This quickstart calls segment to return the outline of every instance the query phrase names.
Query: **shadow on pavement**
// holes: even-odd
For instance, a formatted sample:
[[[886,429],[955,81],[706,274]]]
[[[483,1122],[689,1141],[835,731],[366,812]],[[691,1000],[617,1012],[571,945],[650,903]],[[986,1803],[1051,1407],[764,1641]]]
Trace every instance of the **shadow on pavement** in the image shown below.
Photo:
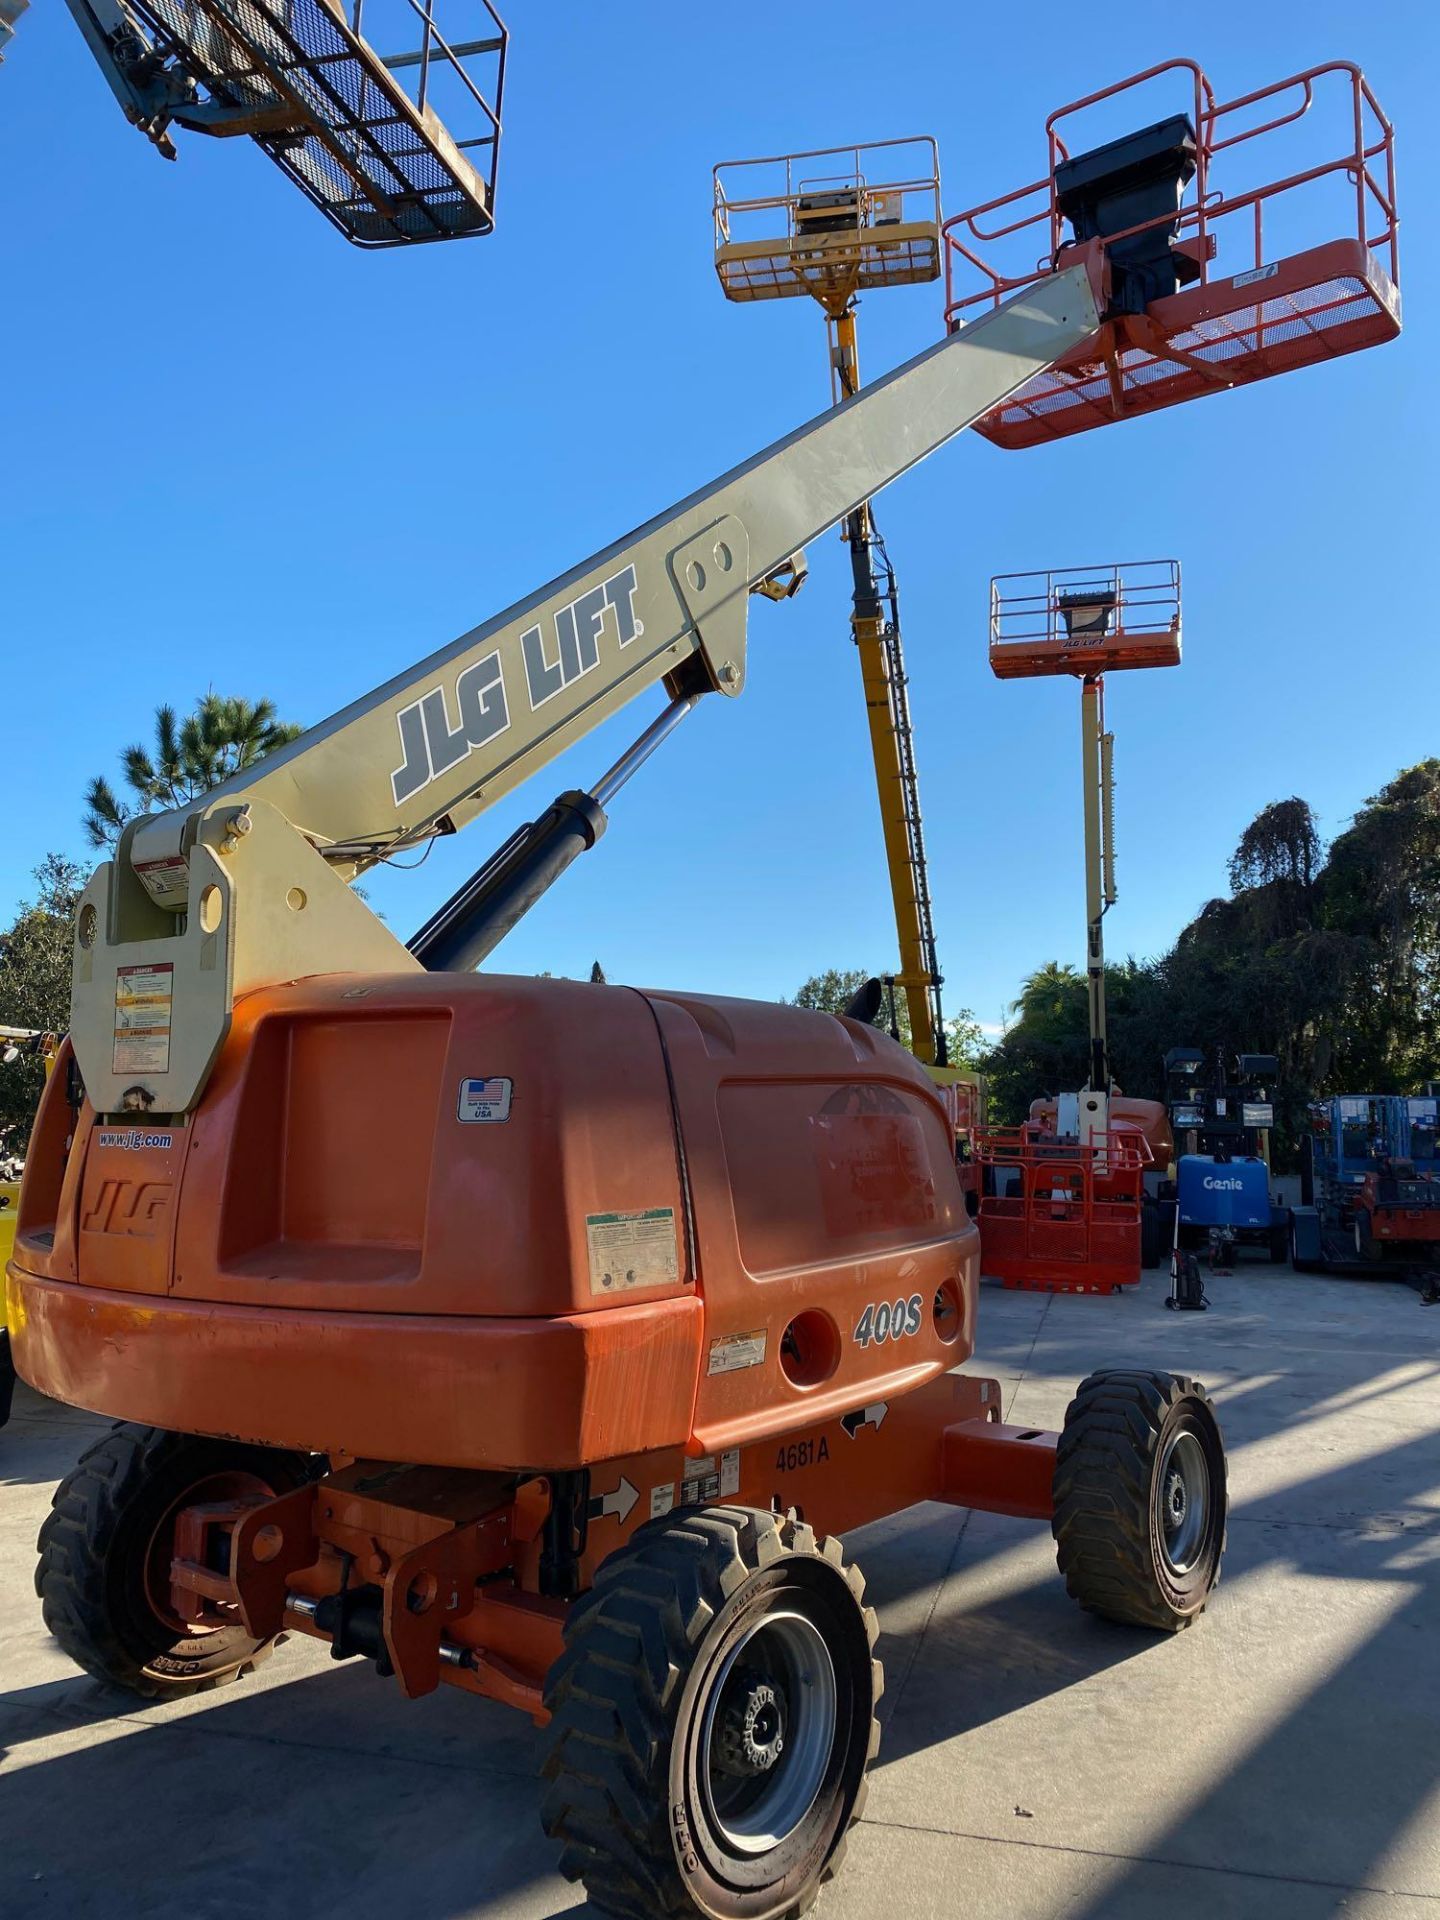
[[[531,1731],[521,1722],[522,1770],[495,1763],[486,1743],[487,1716],[466,1698],[468,1725],[458,1740],[449,1716],[402,1700],[366,1671],[348,1665],[246,1693],[243,1685],[197,1706],[151,1709],[92,1685],[92,1698],[51,1704],[49,1687],[14,1696],[0,1725],[13,1752],[4,1774],[3,1910],[9,1920],[40,1916],[144,1915],[150,1920],[266,1915],[459,1915],[503,1909],[507,1916],[551,1916],[579,1902],[554,1872],[554,1855],[538,1826]],[[50,1757],[26,1765],[24,1737],[51,1736]],[[517,1743],[508,1715],[504,1747],[512,1764]]]

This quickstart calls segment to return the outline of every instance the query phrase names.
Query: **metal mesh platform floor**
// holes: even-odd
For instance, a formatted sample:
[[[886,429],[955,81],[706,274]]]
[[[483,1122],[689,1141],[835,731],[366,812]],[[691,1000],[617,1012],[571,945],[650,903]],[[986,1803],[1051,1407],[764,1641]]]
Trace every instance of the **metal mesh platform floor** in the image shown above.
[[[455,139],[429,107],[416,105],[382,59],[327,0],[137,0],[138,8],[166,47],[213,97],[246,109],[246,119],[228,131],[248,133],[337,227],[358,246],[379,247],[490,232],[494,153],[499,122],[468,76],[460,74],[480,118],[477,139]],[[474,149],[491,177],[489,181],[460,149]]]
[[[928,282],[940,277],[940,244],[938,230],[933,224],[916,222],[898,226],[849,230],[824,243],[810,237],[792,240],[733,242],[716,248],[716,268],[727,296],[733,299],[779,298],[803,292],[813,294],[836,282],[852,286],[858,291]]]
[[[1118,405],[1099,342],[1028,382],[973,429],[1007,450],[1034,446],[1338,356],[1394,338],[1400,331],[1400,297],[1384,268],[1359,240],[1334,241],[1228,281],[1214,282],[1155,302],[1148,311],[1145,345],[1117,332],[1115,362],[1120,391]],[[1188,359],[1167,358],[1167,347]]]

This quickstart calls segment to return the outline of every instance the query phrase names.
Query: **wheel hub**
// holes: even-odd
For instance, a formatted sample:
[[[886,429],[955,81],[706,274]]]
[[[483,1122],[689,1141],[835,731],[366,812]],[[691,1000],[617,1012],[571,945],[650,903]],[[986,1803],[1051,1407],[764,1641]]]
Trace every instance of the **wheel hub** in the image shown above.
[[[1178,1473],[1172,1473],[1169,1477],[1165,1492],[1165,1522],[1167,1531],[1174,1533],[1182,1526],[1187,1511],[1188,1499],[1184,1481]]]
[[[1199,1437],[1186,1426],[1172,1434],[1159,1465],[1156,1495],[1162,1555],[1172,1577],[1188,1574],[1204,1549],[1210,1510],[1209,1471]]]
[[[835,1668],[822,1630],[808,1612],[781,1605],[756,1615],[715,1672],[699,1730],[700,1788],[705,1815],[715,1841],[725,1853],[757,1858],[784,1844],[802,1823],[819,1793],[837,1736],[839,1697]]]
[[[723,1771],[739,1778],[769,1772],[783,1752],[787,1714],[785,1692],[767,1677],[749,1668],[735,1675],[728,1686],[718,1728],[717,1761]]]

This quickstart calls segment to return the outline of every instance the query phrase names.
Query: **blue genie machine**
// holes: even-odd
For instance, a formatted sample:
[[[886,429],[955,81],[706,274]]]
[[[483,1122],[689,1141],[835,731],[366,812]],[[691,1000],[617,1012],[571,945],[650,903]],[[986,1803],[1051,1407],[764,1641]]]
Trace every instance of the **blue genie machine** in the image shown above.
[[[1269,1135],[1274,1116],[1272,1091],[1279,1064],[1273,1055],[1239,1054],[1227,1065],[1223,1052],[1176,1046],[1165,1055],[1167,1105],[1176,1151],[1175,1175],[1161,1192],[1162,1228],[1169,1228],[1179,1273],[1180,1255],[1208,1252],[1212,1272],[1230,1268],[1240,1248],[1253,1248],[1280,1265],[1289,1252],[1289,1213],[1271,1197]]]

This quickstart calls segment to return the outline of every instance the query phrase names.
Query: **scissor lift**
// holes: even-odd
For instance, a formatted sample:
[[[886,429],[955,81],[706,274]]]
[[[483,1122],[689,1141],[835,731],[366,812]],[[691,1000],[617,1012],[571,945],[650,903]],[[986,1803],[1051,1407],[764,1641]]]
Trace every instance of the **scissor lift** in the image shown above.
[[[176,157],[170,127],[219,136],[248,135],[354,245],[378,248],[486,234],[492,230],[508,33],[487,0],[399,0],[66,0],[126,115],[169,158]]]
[[[1005,449],[1036,445],[1388,341],[1401,331],[1394,133],[1358,66],[1331,61],[1224,103],[1194,61],[1169,61],[1056,110],[1047,121],[1048,168],[1042,179],[954,216],[945,223],[946,316],[952,331],[1049,273],[1077,248],[1103,240],[1110,266],[1110,302],[1100,334],[1024,384],[975,428]],[[1157,81],[1184,110],[1124,138],[1072,155],[1073,116],[1104,121],[1107,103]]]

